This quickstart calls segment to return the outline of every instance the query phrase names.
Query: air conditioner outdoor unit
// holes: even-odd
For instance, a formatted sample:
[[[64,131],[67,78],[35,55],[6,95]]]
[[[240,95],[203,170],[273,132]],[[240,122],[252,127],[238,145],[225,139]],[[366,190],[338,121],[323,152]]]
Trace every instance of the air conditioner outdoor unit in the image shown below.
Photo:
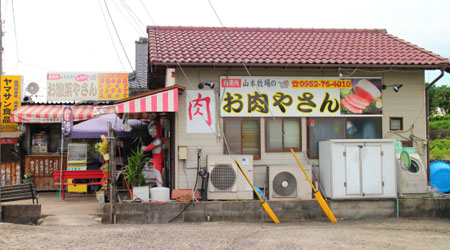
[[[269,166],[269,200],[286,199],[291,199],[312,200],[312,189],[309,183],[301,170],[299,166]],[[311,175],[311,167],[308,165],[304,165],[305,170],[309,178]]]
[[[233,159],[237,160],[252,183],[253,181],[253,155],[218,155],[220,156],[212,155],[207,155],[207,166],[209,175],[207,196],[209,200],[222,200],[245,199],[253,199],[253,190],[244,177],[238,168]]]

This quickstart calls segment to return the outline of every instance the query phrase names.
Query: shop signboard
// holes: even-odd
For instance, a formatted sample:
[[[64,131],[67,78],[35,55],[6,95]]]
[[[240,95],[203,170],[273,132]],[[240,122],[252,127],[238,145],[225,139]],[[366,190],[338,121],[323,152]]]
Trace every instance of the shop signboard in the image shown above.
[[[187,133],[215,133],[215,95],[213,90],[186,90],[186,125]]]
[[[99,93],[98,100],[109,100],[122,99],[128,97],[128,73],[98,73]]]
[[[116,100],[128,97],[128,73],[108,73],[86,72],[55,72],[47,74],[47,100],[50,102],[70,102],[86,100],[90,100],[94,101],[99,100]]]
[[[22,76],[1,76],[1,90],[0,92],[1,96],[0,98],[1,102],[0,127],[0,131],[16,131],[18,128],[18,123],[11,123],[11,118],[13,111],[17,110],[21,105],[21,92]]]
[[[1,138],[0,140],[0,144],[16,144],[18,143],[18,139],[16,138]]]
[[[297,117],[301,116],[314,117],[349,116],[382,116],[381,78],[348,78],[344,79],[325,77],[305,77],[245,76],[222,76],[220,80],[221,97],[220,111],[222,117]]]

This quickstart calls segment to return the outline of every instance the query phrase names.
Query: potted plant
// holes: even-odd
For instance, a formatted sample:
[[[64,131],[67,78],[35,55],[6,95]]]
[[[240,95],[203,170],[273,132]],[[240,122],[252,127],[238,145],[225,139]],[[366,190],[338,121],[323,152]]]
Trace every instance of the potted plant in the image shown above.
[[[94,147],[103,157],[105,161],[109,161],[109,145],[107,141],[105,136],[103,135],[101,135],[102,142],[96,143]]]
[[[24,175],[24,179],[21,181],[24,183],[33,183],[33,179],[31,179],[31,173],[27,173]]]
[[[132,152],[130,156],[127,157],[128,161],[128,165],[126,165],[125,170],[125,179],[128,184],[130,188],[129,193],[130,191],[130,199],[132,199],[133,195],[132,191],[133,187],[137,187],[143,185],[145,185],[145,180],[142,171],[144,167],[145,163],[144,158],[144,153],[140,150],[139,146],[137,150]]]
[[[106,182],[108,181],[110,175],[109,171],[110,171],[109,167],[109,163],[107,162],[105,162],[100,168],[101,171],[102,169],[103,177],[103,181]]]

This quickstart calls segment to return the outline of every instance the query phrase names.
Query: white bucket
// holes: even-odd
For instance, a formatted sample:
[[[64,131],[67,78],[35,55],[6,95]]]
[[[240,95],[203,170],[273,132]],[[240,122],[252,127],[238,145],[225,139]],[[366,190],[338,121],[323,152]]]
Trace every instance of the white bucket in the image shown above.
[[[170,193],[170,189],[165,187],[155,187],[150,189],[151,197],[152,202],[156,201],[163,202],[167,202],[169,201]]]
[[[143,202],[149,202],[149,186],[142,186],[140,187],[133,187],[133,200],[136,199],[138,199],[142,201]]]

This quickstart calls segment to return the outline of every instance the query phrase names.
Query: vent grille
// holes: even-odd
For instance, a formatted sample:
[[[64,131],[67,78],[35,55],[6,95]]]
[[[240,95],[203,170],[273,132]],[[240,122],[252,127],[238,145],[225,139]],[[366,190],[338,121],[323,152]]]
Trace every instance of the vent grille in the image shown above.
[[[279,172],[273,179],[273,192],[279,196],[287,197],[296,196],[297,184],[297,182],[295,176],[289,172]]]
[[[210,174],[210,177],[211,183],[217,190],[224,191],[230,190],[234,185],[236,181],[236,174],[231,164],[216,164],[214,168],[212,170]]]

